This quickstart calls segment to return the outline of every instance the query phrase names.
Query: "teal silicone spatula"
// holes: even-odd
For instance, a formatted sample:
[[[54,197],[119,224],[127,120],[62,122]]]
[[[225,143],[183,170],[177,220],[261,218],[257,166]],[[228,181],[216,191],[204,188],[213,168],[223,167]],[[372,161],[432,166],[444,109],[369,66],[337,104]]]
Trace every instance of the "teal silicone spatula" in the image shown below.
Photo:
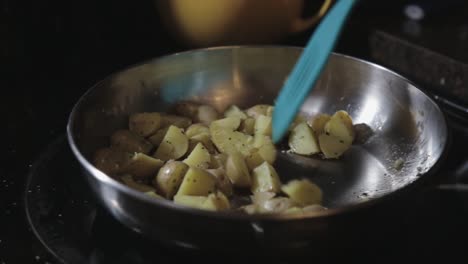
[[[281,90],[275,104],[272,122],[272,136],[275,143],[279,142],[285,134],[314,85],[329,57],[334,47],[343,26],[356,0],[338,0],[323,19],[312,35]]]

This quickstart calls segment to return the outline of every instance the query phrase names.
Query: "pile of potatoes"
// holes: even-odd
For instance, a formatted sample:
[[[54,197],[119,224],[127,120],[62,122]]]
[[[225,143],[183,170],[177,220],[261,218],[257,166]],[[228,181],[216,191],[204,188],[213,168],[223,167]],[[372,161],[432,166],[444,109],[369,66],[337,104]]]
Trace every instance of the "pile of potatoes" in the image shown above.
[[[267,105],[257,105],[243,110],[233,104],[221,114],[211,106],[185,102],[177,104],[174,114],[151,112],[135,113],[129,117],[128,128],[115,131],[110,137],[110,145],[95,152],[94,165],[103,172],[132,188],[155,198],[172,200],[176,204],[201,209],[218,211],[227,210],[237,210],[251,214],[260,213],[298,213],[314,210],[322,210],[322,190],[308,179],[296,179],[283,184],[274,167],[278,149],[271,140],[271,127],[273,106]],[[302,155],[311,155],[322,153],[324,158],[337,158],[351,146],[354,136],[351,118],[343,111],[338,111],[332,116],[321,114],[309,120],[299,115],[290,127],[289,141],[290,151]],[[246,197],[249,202],[236,206],[233,201],[240,196]]]

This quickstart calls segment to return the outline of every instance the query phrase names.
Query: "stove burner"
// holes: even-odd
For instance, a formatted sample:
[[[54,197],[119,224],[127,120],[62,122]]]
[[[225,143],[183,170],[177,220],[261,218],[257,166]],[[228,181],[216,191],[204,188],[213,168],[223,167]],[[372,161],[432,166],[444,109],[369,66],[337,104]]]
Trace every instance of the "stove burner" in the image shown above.
[[[65,137],[60,137],[45,151],[32,168],[27,183],[25,195],[25,207],[29,223],[35,234],[49,252],[61,263],[135,263],[178,262],[185,260],[201,260],[207,262],[237,263],[242,261],[234,256],[219,256],[214,252],[189,251],[173,248],[168,248],[143,238],[115,221],[95,200],[83,177],[79,166],[68,147]],[[463,244],[457,243],[458,239],[468,236],[466,225],[468,218],[468,212],[463,210],[462,199],[454,192],[434,190],[422,194],[402,208],[398,208],[402,214],[382,214],[382,222],[376,223],[379,233],[364,232],[362,242],[343,249],[333,249],[341,254],[314,255],[314,262],[328,261],[343,254],[360,259],[367,256],[373,258],[376,254],[390,258],[399,258],[405,256],[414,256],[430,259],[437,256],[460,257],[463,252]],[[268,260],[272,263],[287,263],[291,261],[290,256],[283,259]],[[365,256],[361,256],[362,252],[374,252]],[[318,254],[311,249],[311,254]],[[246,257],[240,252],[240,257]],[[249,257],[250,262],[254,259]],[[264,260],[264,256],[259,256]]]

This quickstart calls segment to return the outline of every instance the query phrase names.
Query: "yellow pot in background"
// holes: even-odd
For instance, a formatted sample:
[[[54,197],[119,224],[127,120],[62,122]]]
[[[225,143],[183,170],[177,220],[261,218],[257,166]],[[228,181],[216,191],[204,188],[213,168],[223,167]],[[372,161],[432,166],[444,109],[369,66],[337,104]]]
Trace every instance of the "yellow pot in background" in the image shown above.
[[[253,44],[261,44],[270,43],[292,34],[306,30],[315,24],[326,12],[331,4],[332,0],[323,0],[321,6],[312,17],[306,18],[301,17],[305,0],[155,0],[156,6],[164,24],[174,36],[185,44],[198,47],[218,45]]]

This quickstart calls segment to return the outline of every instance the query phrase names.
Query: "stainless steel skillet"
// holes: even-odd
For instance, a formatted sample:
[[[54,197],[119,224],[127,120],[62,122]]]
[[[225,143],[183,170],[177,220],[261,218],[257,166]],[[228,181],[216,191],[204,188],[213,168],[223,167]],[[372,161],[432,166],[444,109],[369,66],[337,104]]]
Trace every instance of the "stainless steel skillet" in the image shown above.
[[[131,67],[108,77],[94,86],[78,101],[71,114],[68,125],[68,138],[74,154],[82,166],[90,185],[99,199],[114,217],[127,226],[145,235],[167,243],[190,248],[251,249],[260,246],[264,248],[293,248],[316,243],[347,222],[347,217],[366,210],[385,201],[404,197],[405,191],[414,191],[428,177],[443,155],[448,137],[446,122],[438,106],[426,95],[404,78],[378,65],[340,54],[333,54],[314,89],[302,107],[302,112],[309,114],[321,112],[332,113],[337,110],[343,109],[349,112],[355,123],[367,124],[374,134],[362,144],[356,144],[339,161],[327,161],[282,153],[278,160],[278,174],[287,178],[309,177],[321,187],[324,193],[324,204],[329,210],[298,216],[276,215],[252,216],[229,213],[216,213],[184,208],[171,202],[152,199],[121,184],[95,168],[90,162],[93,152],[99,147],[107,145],[109,136],[113,131],[126,125],[129,114],[141,111],[164,111],[179,99],[188,99],[208,103],[221,110],[232,103],[244,107],[260,103],[272,103],[288,74],[301,52],[301,48],[278,46],[242,46],[205,49],[180,53],[158,58]]]

